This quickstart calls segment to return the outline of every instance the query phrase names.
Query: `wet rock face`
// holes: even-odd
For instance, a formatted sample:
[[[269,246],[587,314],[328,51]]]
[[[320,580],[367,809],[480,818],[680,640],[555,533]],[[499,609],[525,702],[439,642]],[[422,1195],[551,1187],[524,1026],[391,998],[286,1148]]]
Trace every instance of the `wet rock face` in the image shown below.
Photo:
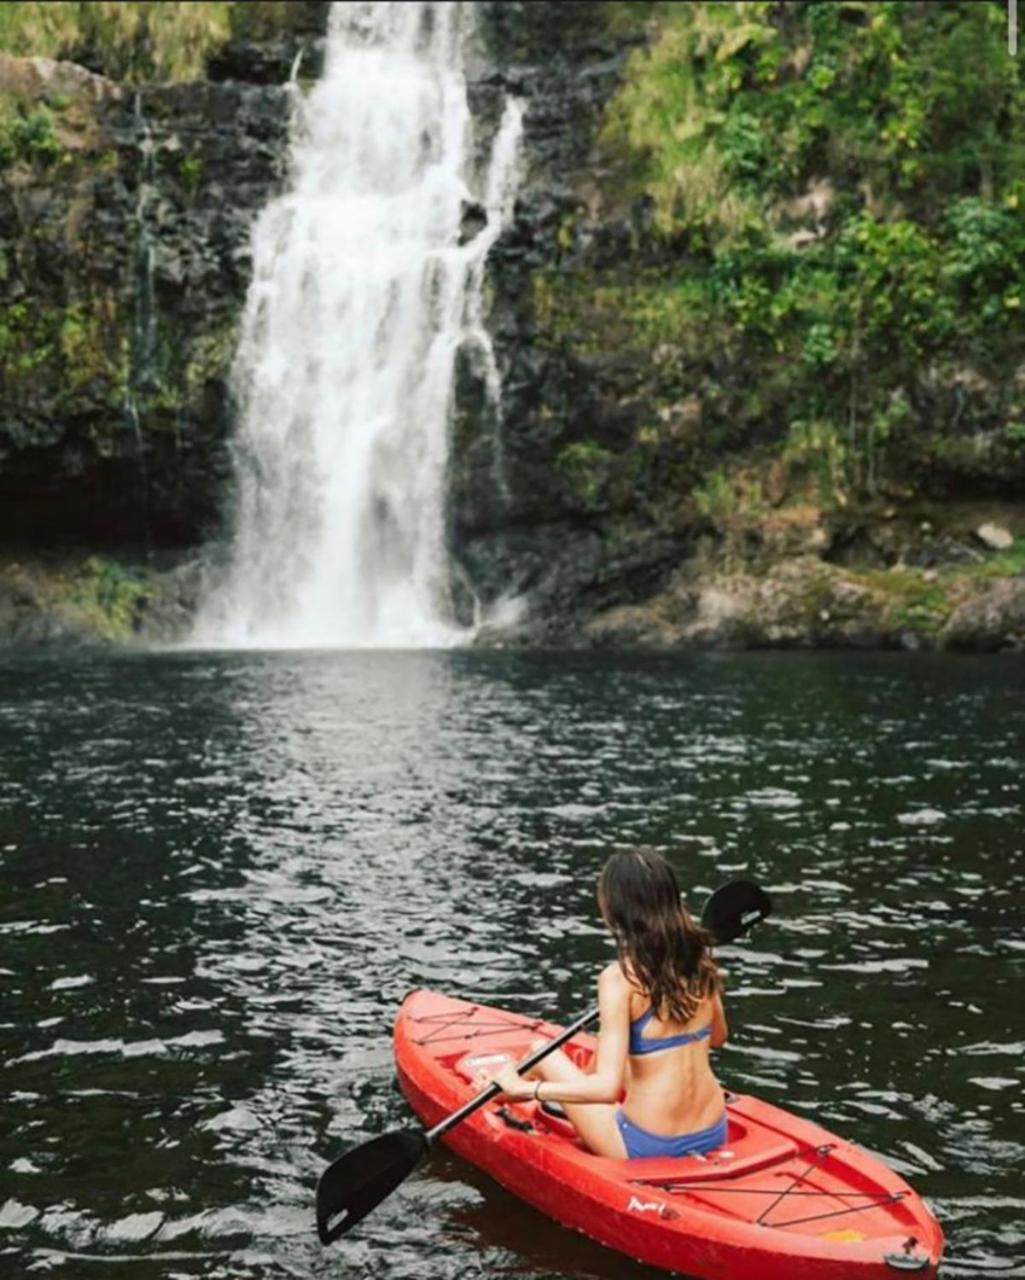
[[[324,54],[324,36],[327,26],[329,5],[326,0],[290,0],[286,3],[269,4],[249,3],[235,7],[233,37],[220,49],[215,51],[207,63],[207,75],[214,81],[236,80],[258,84],[282,84],[292,76],[315,78],[322,73]]]
[[[94,142],[71,159],[75,180],[55,182],[47,169],[27,168],[5,189],[0,228],[10,269],[2,287],[8,315],[28,298],[34,315],[22,323],[17,362],[5,370],[0,436],[6,455],[0,474],[4,540],[42,544],[74,541],[179,544],[199,539],[217,517],[231,415],[227,377],[238,313],[249,281],[248,238],[251,221],[283,178],[287,140],[288,103],[285,89],[235,85],[195,85],[113,92],[96,112]]]
[[[944,647],[951,650],[992,652],[1004,649],[1025,651],[1025,574],[985,584],[980,592],[959,606],[946,623],[941,638]]]
[[[286,30],[257,24],[241,38],[251,57],[230,44],[215,57],[218,82],[127,87],[70,63],[0,57],[0,91],[23,122],[20,144],[0,171],[0,540],[6,544],[180,546],[200,543],[217,528],[225,502],[233,408],[229,377],[237,327],[250,276],[249,236],[252,221],[286,181],[292,89],[284,83],[300,49],[315,63],[326,21],[326,5],[285,6]]]
[[[589,3],[486,1],[479,5],[480,58],[470,69],[470,100],[482,148],[490,144],[506,93],[525,101],[521,185],[512,222],[493,247],[488,261],[489,323],[502,382],[501,422],[496,422],[472,368],[463,368],[457,381],[456,429],[449,490],[453,554],[478,600],[488,605],[510,595],[528,595],[535,618],[584,616],[597,605],[661,574],[671,550],[663,536],[638,537],[635,529],[612,529],[619,495],[590,492],[595,486],[559,462],[567,447],[581,441],[628,442],[643,408],[630,398],[643,374],[613,351],[586,362],[572,357],[537,324],[534,275],[559,266],[583,232],[590,255],[608,254],[631,227],[591,212],[595,139],[604,107],[620,82],[626,58],[642,37],[611,34],[604,6]]]

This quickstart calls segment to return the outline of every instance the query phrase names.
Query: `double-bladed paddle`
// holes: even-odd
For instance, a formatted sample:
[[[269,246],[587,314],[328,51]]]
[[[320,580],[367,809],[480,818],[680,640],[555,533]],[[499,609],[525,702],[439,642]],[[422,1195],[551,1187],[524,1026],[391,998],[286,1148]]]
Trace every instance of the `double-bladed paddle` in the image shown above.
[[[494,1081],[475,1097],[430,1130],[410,1129],[389,1132],[350,1150],[329,1165],[318,1182],[316,1207],[318,1232],[322,1245],[332,1243],[366,1216],[404,1180],[438,1139],[502,1092]],[[702,913],[701,922],[719,946],[732,941],[770,914],[771,904],[767,893],[751,880],[733,880],[712,893]],[[599,1016],[596,1007],[565,1028],[560,1034],[518,1063],[517,1070],[523,1074],[561,1046]]]

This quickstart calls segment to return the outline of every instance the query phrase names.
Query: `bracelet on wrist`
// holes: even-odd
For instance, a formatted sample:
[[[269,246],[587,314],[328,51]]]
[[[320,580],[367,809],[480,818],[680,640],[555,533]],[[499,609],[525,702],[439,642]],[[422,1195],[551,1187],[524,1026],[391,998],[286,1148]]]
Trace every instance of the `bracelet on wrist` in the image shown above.
[[[536,1082],[534,1090],[533,1097],[536,1102],[540,1102],[539,1092],[541,1085],[544,1082],[540,1080]]]

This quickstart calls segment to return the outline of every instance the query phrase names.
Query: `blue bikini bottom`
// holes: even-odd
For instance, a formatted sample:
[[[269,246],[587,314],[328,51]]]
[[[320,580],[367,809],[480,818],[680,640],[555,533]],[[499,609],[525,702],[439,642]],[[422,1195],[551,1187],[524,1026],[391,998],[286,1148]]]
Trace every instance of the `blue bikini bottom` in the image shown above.
[[[690,1154],[701,1154],[726,1143],[727,1137],[727,1117],[725,1112],[717,1122],[701,1130],[674,1136],[658,1135],[644,1129],[628,1119],[621,1108],[616,1109],[616,1122],[629,1158],[643,1158],[662,1157],[677,1158]]]

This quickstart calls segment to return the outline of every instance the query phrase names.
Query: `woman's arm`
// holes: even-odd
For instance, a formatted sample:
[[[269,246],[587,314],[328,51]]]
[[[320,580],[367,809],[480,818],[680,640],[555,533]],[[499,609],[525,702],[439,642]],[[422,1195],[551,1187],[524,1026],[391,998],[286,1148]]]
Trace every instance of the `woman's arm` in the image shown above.
[[[598,982],[600,1025],[595,1065],[592,1073],[574,1081],[544,1081],[539,1085],[522,1079],[513,1068],[506,1068],[496,1079],[508,1097],[514,1100],[526,1100],[534,1097],[537,1087],[539,1100],[572,1103],[609,1103],[618,1101],[622,1092],[629,1041],[630,1005],[630,988],[618,965],[612,965],[602,972]]]
[[[727,1041],[729,1033],[728,1026],[723,1008],[721,994],[717,992],[714,997],[713,1003],[710,1042],[712,1048],[719,1048]]]

